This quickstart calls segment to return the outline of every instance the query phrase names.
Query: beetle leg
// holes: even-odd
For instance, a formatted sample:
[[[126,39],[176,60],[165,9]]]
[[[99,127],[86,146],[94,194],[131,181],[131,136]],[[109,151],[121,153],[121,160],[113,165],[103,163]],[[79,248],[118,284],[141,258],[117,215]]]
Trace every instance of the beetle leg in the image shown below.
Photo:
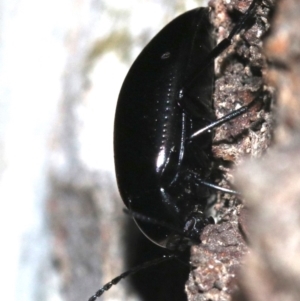
[[[215,121],[211,123],[207,126],[202,128],[191,135],[188,139],[189,140],[191,140],[206,132],[210,131],[210,130],[219,126],[243,114],[249,110],[253,105],[260,101],[262,101],[262,98],[259,92],[258,91],[259,96],[256,97],[253,101],[246,105],[230,113]]]
[[[184,231],[176,227],[175,227],[171,224],[161,220],[158,220],[152,217],[147,216],[143,214],[124,208],[123,211],[125,213],[129,215],[135,219],[138,220],[155,225],[162,226],[160,227],[166,228],[182,236],[185,236]]]
[[[229,47],[232,42],[234,36],[240,33],[240,31],[244,28],[247,21],[248,21],[249,17],[253,16],[254,12],[256,9],[258,5],[262,0],[253,0],[249,7],[237,24],[234,27],[229,34],[227,38],[224,39],[210,52],[208,60],[213,60],[218,57],[221,53]]]
[[[234,27],[229,34],[227,38],[225,38],[214,47],[205,60],[206,63],[202,66],[201,70],[190,80],[184,85],[182,89],[180,89],[178,97],[182,99],[195,84],[199,82],[200,78],[207,69],[221,53],[227,49],[231,44],[234,36],[240,33],[240,31],[244,28],[245,24],[251,16],[253,16],[256,9],[258,5],[262,0],[253,0],[247,10],[239,21]]]
[[[180,210],[179,208],[174,201],[170,195],[166,192],[164,188],[160,188],[160,190],[161,198],[162,202],[170,214],[176,217],[180,214]]]
[[[203,180],[199,175],[194,172],[191,172],[190,174],[197,183],[213,189],[216,190],[226,193],[237,195],[240,195],[240,193],[234,190],[228,189],[211,183]]]
[[[216,185],[213,184],[202,180],[203,179],[197,179],[197,180],[200,184],[208,187],[222,192],[231,194],[236,195],[240,195],[240,193],[234,190],[229,189]]]

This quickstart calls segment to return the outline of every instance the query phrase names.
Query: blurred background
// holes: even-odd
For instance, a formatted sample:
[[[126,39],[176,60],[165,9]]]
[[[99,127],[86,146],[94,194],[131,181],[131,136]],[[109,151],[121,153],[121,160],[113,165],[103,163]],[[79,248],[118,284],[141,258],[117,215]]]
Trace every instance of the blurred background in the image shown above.
[[[144,46],[165,24],[184,11],[203,5],[205,1],[179,0],[86,0],[79,1],[63,0],[42,1],[33,0],[0,0],[0,198],[2,206],[0,221],[1,299],[8,301],[45,301],[86,300],[106,282],[138,262],[159,256],[163,250],[152,250],[152,244],[143,238],[127,216],[122,213],[123,204],[119,197],[115,181],[113,157],[113,122],[116,103],[122,82],[132,62]],[[169,267],[164,271],[147,271],[144,282],[146,293],[138,290],[144,285],[138,283],[140,276],[136,278],[136,282],[124,281],[103,296],[102,300],[185,300],[174,289],[176,284],[169,274],[174,274]],[[154,278],[162,285],[160,278],[168,278],[174,294],[150,285]],[[189,268],[184,266],[183,278],[178,286],[182,293]],[[139,258],[139,251],[146,256]]]

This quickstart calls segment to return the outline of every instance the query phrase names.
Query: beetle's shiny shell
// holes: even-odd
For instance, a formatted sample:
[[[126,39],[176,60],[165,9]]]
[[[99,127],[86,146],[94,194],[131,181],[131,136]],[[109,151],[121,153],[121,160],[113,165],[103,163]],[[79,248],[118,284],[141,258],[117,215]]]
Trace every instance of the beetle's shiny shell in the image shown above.
[[[203,109],[203,115],[194,122],[193,117],[186,114],[178,104],[178,93],[204,65],[206,56],[211,50],[213,45],[210,26],[208,19],[208,8],[198,8],[185,13],[171,22],[156,35],[144,49],[133,64],[127,75],[120,92],[115,117],[114,141],[115,166],[118,185],[121,196],[125,204],[129,209],[153,218],[174,224],[177,220],[182,223],[183,216],[188,208],[179,208],[177,213],[171,212],[166,208],[165,200],[162,199],[161,188],[167,189],[179,170],[178,164],[186,154],[185,140],[193,131],[195,124],[199,125],[204,124],[213,117],[212,103],[213,75],[213,64],[203,72],[203,77],[199,83],[189,90],[189,97]],[[170,229],[163,229],[156,225],[150,224],[137,220],[137,224],[143,233],[150,239],[161,246],[165,246],[165,241],[170,233]],[[204,170],[209,161],[204,153],[211,151],[205,146],[199,157],[184,159],[188,169],[198,159]],[[179,195],[182,188],[178,186]]]

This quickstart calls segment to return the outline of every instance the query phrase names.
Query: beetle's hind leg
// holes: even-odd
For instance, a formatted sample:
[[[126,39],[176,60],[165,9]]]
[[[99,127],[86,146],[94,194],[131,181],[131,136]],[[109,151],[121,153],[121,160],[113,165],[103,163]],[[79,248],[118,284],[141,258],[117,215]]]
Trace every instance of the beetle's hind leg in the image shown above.
[[[217,44],[210,52],[206,58],[204,64],[200,67],[199,71],[193,78],[189,80],[179,92],[179,99],[183,98],[185,95],[189,95],[190,90],[198,83],[201,82],[201,78],[211,64],[213,64],[215,59],[219,56],[230,46],[232,42],[234,37],[242,31],[245,27],[248,21],[255,13],[258,6],[263,0],[253,0],[248,8],[241,18],[238,22],[229,33],[227,37]]]
[[[248,8],[236,25],[233,28],[230,32],[228,36],[225,38],[219,43],[217,45],[210,53],[208,58],[207,59],[208,61],[212,61],[216,58],[225,50],[230,46],[235,35],[239,34],[244,28],[245,30],[246,24],[248,21],[254,14],[256,10],[258,5],[263,1],[261,0],[253,0]]]

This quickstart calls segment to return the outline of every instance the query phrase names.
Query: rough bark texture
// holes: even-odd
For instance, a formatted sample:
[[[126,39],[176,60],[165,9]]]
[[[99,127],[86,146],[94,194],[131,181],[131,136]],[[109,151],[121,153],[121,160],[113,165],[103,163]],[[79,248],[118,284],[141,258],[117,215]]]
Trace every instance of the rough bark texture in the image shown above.
[[[272,5],[271,1],[267,5],[263,4],[258,7],[256,13],[247,23],[243,32],[235,37],[232,44],[216,61],[216,77],[214,102],[216,117],[219,118],[251,102],[257,97],[261,98],[248,112],[216,129],[213,150],[216,171],[215,176],[218,185],[229,188],[229,182],[234,183],[238,180],[232,174],[233,165],[240,165],[241,158],[250,157],[260,158],[272,142],[272,120],[271,109],[273,89],[265,83],[263,75],[266,71],[266,58],[262,51],[262,38],[270,27],[269,22],[270,12]],[[192,256],[191,261],[194,269],[191,273],[186,288],[189,300],[232,300],[232,296],[239,292],[239,273],[245,257],[249,250],[246,241],[248,237],[248,215],[244,208],[241,197],[219,193],[214,208],[218,224],[207,227],[201,236],[202,244],[193,247],[191,252]],[[211,19],[216,29],[216,38],[218,42],[228,36],[229,32],[249,6],[252,1],[228,1],[216,0],[210,2],[212,13]]]
[[[251,245],[251,253],[247,256],[241,279],[242,293],[237,300],[259,301],[264,300],[283,301],[300,300],[300,203],[300,190],[299,186],[300,172],[300,140],[299,136],[300,120],[300,70],[299,66],[300,42],[299,24],[300,8],[299,0],[280,0],[276,9],[273,21],[271,34],[266,41],[266,53],[270,60],[270,69],[268,73],[268,78],[277,88],[276,121],[277,125],[274,134],[274,144],[263,161],[247,161],[236,171],[236,183],[245,196],[249,219],[249,238]]]

